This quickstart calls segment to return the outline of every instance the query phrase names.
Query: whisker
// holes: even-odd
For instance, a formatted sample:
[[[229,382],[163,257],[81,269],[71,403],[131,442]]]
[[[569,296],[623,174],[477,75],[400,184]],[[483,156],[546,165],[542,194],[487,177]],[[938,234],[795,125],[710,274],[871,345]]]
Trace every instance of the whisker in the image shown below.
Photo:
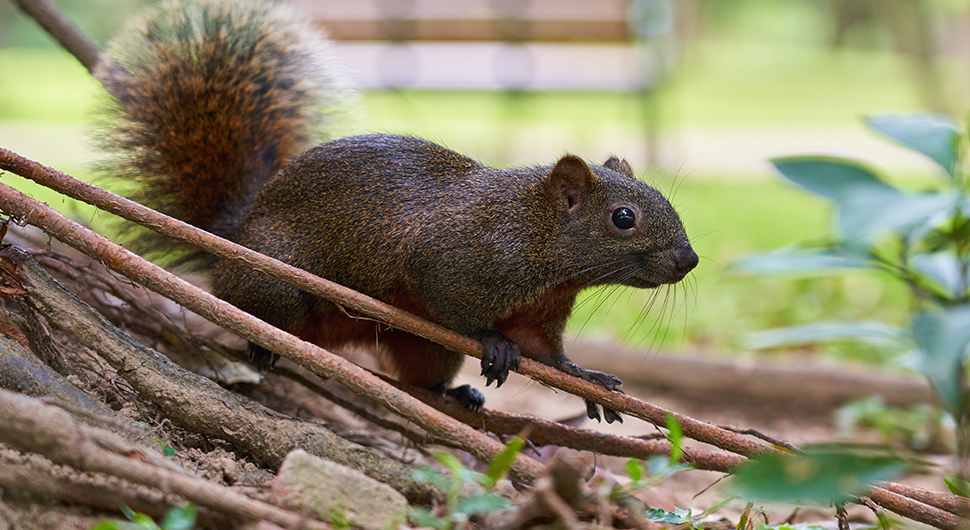
[[[618,269],[612,269],[611,271],[594,278],[582,284],[565,295],[559,300],[554,303],[541,314],[537,318],[536,323],[544,317],[551,311],[567,300],[574,296],[583,289],[601,280],[626,269],[633,269],[638,266],[638,263],[630,263]],[[590,271],[607,265],[599,265],[601,266],[591,267],[571,276],[568,279]],[[631,274],[621,279],[625,279],[633,275]],[[619,262],[619,259],[613,263]]]
[[[702,259],[706,260],[710,262],[719,268],[722,267],[721,263],[717,261],[712,258],[705,256],[699,256],[700,259]]]
[[[723,232],[723,229],[716,229],[710,231],[699,234],[695,234],[690,238],[689,242],[692,246],[696,245],[697,241],[701,240],[711,235],[718,233]]]

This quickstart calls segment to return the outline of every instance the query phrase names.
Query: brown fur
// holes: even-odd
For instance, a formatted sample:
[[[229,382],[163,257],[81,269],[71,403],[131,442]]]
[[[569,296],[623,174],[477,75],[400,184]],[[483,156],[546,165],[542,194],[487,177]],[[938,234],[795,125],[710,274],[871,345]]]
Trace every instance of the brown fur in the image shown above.
[[[647,288],[679,281],[698,262],[676,213],[660,192],[636,180],[628,163],[613,157],[600,167],[566,154],[555,165],[501,170],[488,167],[464,156],[421,139],[389,135],[357,136],[321,144],[296,157],[307,137],[306,82],[291,61],[305,55],[296,43],[281,40],[275,25],[239,23],[267,17],[258,9],[253,13],[228,12],[201,36],[187,59],[177,21],[202,14],[178,11],[167,38],[151,38],[133,55],[102,70],[106,86],[119,99],[123,120],[111,130],[108,145],[127,155],[121,171],[147,186],[142,199],[200,227],[483,341],[487,346],[482,375],[501,384],[522,355],[614,388],[620,384],[615,377],[575,367],[563,354],[562,335],[578,291],[590,285],[616,284]],[[332,304],[236,264],[217,260],[211,266],[214,293],[257,317],[329,349],[351,343],[371,345],[382,352],[384,366],[403,381],[432,389],[452,380],[464,358],[423,339],[348,316]],[[252,344],[251,353],[259,363],[270,362],[270,353]],[[260,54],[247,54],[245,45],[267,42],[278,46],[258,46]],[[160,24],[149,19],[140,29],[143,33]]]

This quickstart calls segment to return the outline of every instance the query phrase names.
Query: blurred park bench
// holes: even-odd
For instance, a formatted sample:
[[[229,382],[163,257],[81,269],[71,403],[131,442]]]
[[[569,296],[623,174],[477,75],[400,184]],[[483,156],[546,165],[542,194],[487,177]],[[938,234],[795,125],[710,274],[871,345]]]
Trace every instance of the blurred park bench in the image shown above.
[[[656,48],[649,45],[651,38],[669,34],[672,15],[668,0],[358,0],[295,0],[296,5],[324,27],[338,46],[361,88],[383,90],[419,89],[434,90],[501,90],[512,109],[535,91],[609,91],[626,93],[640,104],[647,138],[653,138],[653,91],[666,69]]]

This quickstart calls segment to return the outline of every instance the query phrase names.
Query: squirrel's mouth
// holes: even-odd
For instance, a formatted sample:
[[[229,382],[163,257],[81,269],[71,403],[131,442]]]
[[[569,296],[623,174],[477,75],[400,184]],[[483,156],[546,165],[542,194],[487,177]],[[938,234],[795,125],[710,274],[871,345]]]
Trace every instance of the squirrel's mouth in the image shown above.
[[[647,289],[651,289],[659,287],[663,283],[660,283],[641,278],[637,278],[633,277],[621,283],[624,285],[637,288]]]

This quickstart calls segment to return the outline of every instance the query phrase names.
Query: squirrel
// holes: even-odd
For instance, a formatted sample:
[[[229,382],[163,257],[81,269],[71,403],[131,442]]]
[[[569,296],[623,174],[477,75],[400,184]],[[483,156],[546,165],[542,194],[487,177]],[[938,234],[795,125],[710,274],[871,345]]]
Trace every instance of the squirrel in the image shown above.
[[[423,139],[387,134],[373,134],[336,139],[311,147],[315,131],[327,128],[341,111],[343,87],[327,43],[317,30],[284,7],[263,1],[174,0],[151,9],[118,37],[95,73],[113,98],[99,141],[110,157],[103,168],[134,190],[136,200],[222,237],[378,299],[483,342],[482,376],[500,386],[524,356],[616,391],[622,382],[615,376],[577,366],[564,355],[563,333],[578,293],[586,287],[611,284],[648,288],[679,282],[699,263],[676,211],[660,192],[636,179],[628,162],[614,157],[596,166],[568,153],[552,165],[498,170]],[[332,303],[228,261],[175,247],[158,236],[135,239],[135,249],[165,254],[172,261],[209,270],[213,294],[271,324],[327,349],[349,344],[376,345],[383,368],[403,382],[448,393],[473,411],[482,407],[485,397],[469,385],[448,389],[464,357],[424,339],[346,314]],[[261,369],[273,364],[278,356],[250,342],[248,354]],[[587,415],[599,420],[597,407],[587,402]],[[616,412],[604,409],[606,421],[621,420]]]

